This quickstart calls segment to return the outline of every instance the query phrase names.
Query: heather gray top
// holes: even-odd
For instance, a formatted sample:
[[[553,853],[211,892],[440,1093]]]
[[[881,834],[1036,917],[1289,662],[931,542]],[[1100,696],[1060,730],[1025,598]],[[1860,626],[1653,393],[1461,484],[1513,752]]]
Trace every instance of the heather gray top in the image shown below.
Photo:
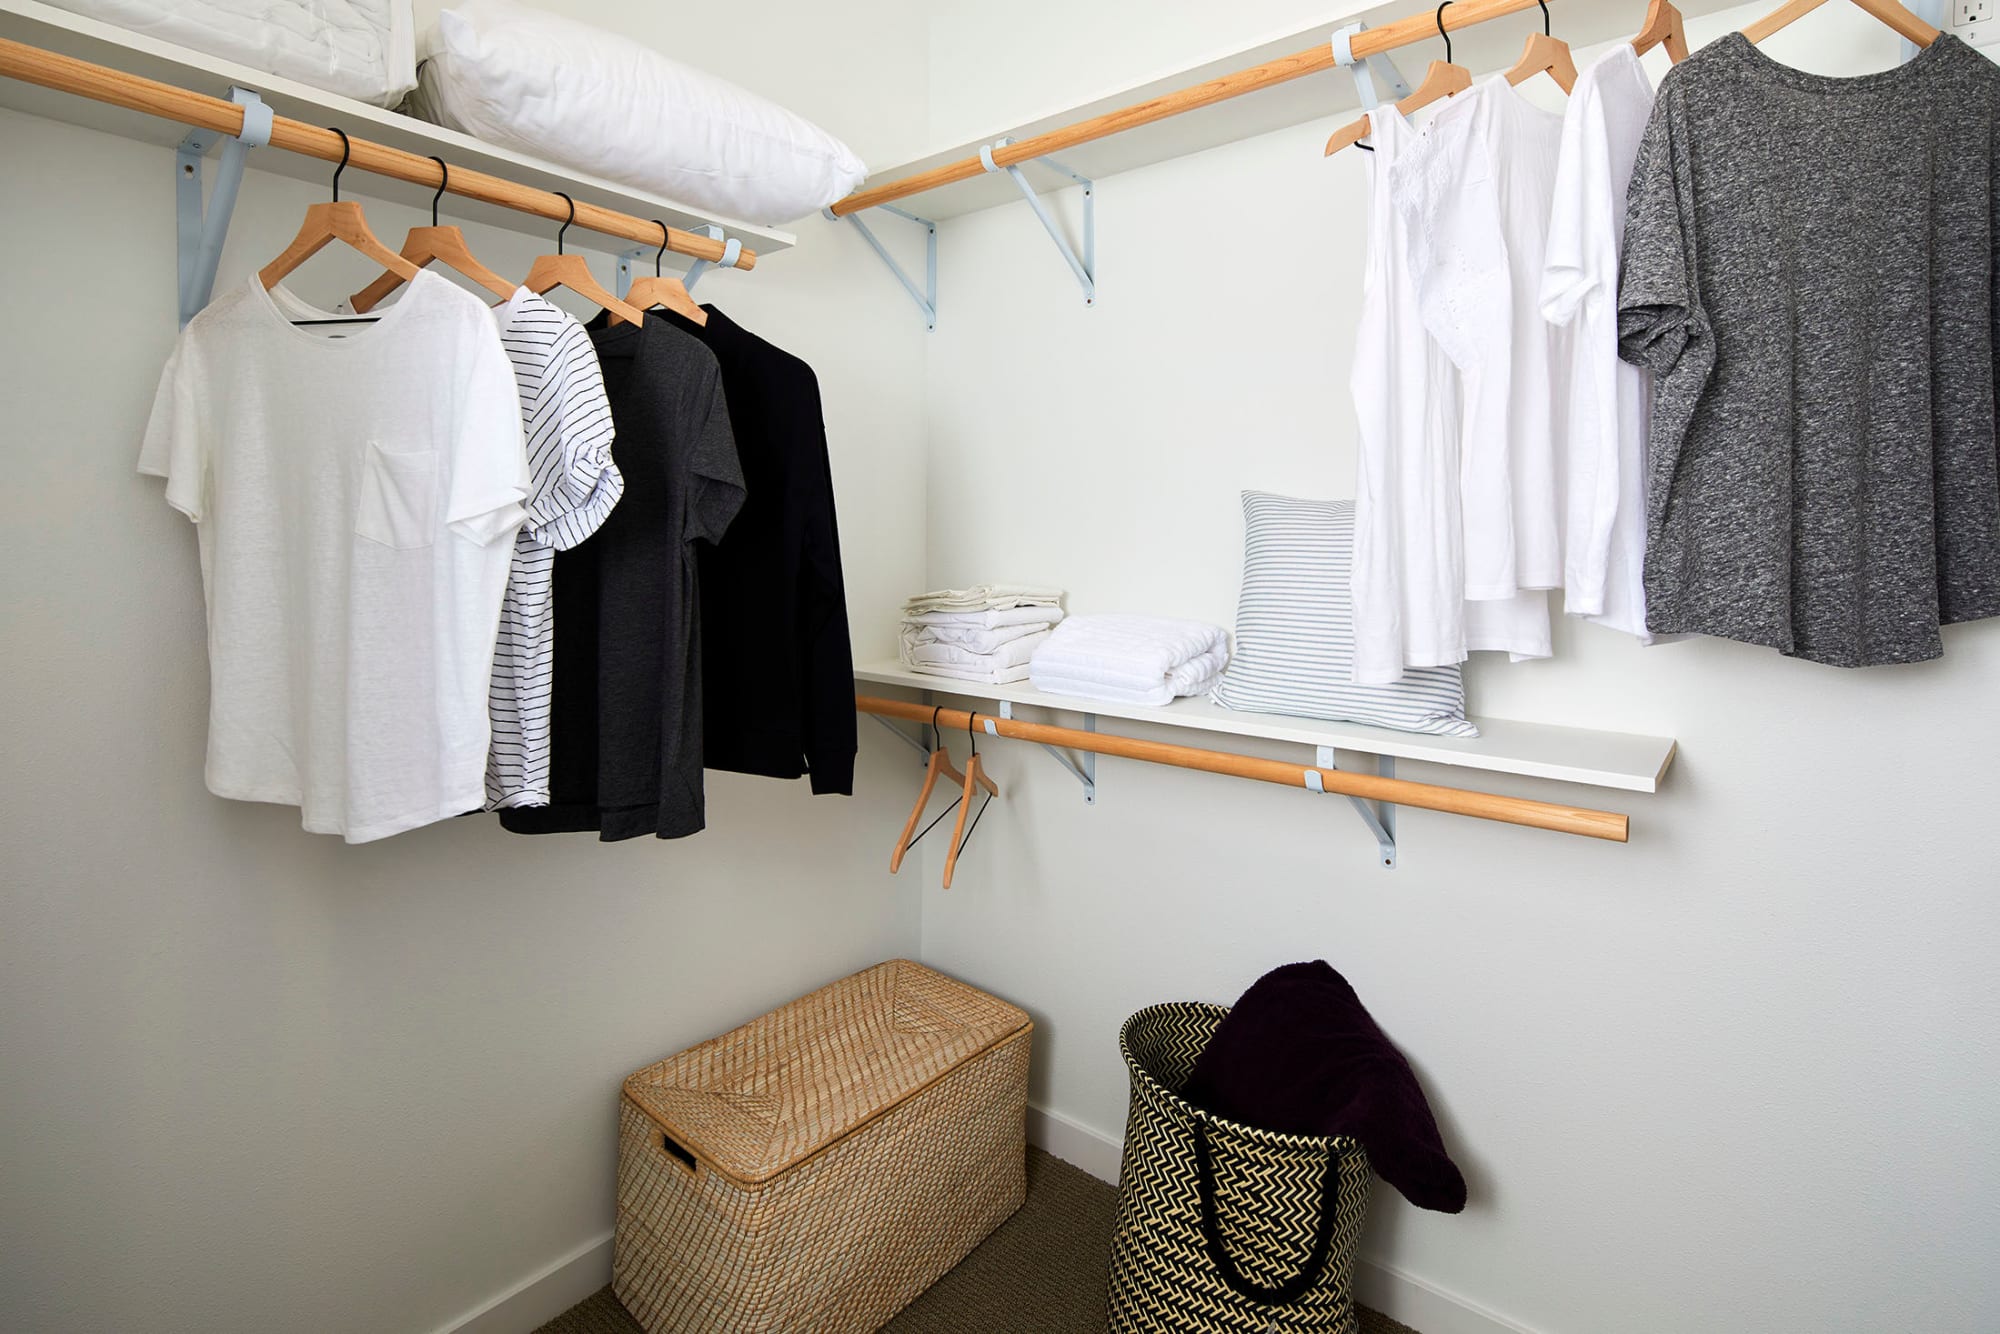
[[[1940,654],[1939,625],[2000,614],[2000,468],[1995,436],[1996,195],[2000,193],[2000,67],[1949,35],[1893,70],[1849,79],[1814,75],[1779,65],[1735,33],[1678,64],[1663,80],[1630,183],[1620,301],[1621,354],[1656,373],[1648,462],[1646,593],[1652,631],[1728,636],[1824,663],[1851,666],[1924,660]]]

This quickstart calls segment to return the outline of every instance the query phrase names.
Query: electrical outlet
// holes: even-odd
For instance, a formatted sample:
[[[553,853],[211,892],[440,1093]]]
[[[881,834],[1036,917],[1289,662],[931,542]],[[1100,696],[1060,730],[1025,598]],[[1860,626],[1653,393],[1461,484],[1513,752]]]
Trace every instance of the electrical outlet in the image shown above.
[[[2000,0],[1949,0],[1950,28],[1954,35],[1974,45],[1985,45],[2000,39],[2000,19],[1996,19],[1996,4],[2000,4]]]

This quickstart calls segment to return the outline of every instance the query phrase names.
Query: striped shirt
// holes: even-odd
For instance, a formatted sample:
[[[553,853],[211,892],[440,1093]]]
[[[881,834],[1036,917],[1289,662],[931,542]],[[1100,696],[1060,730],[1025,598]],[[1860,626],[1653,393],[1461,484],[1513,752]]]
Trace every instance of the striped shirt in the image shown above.
[[[554,649],[553,552],[574,547],[598,529],[623,492],[623,479],[612,459],[613,422],[595,350],[580,324],[551,303],[523,288],[495,310],[501,340],[515,372],[531,478],[527,521],[518,534],[503,603],[489,696],[491,741],[484,778],[488,810],[549,804],[550,720]]]

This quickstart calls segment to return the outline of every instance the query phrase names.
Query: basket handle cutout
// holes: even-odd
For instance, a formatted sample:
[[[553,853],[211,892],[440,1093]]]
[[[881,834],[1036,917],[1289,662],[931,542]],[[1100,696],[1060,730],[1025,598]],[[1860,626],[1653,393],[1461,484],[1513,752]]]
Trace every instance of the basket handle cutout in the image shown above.
[[[662,1133],[662,1146],[667,1155],[681,1164],[691,1176],[697,1172],[697,1161],[693,1153],[678,1143],[669,1135]]]
[[[1244,1277],[1226,1251],[1218,1222],[1216,1179],[1204,1119],[1199,1116],[1191,1117],[1196,1160],[1201,1229],[1209,1257],[1228,1286],[1246,1299],[1270,1305],[1289,1305],[1300,1299],[1325,1267],[1334,1236],[1337,1215],[1340,1160],[1338,1151],[1330,1154],[1323,1176],[1318,1224],[1310,1258],[1298,1273],[1284,1283],[1269,1288]]]

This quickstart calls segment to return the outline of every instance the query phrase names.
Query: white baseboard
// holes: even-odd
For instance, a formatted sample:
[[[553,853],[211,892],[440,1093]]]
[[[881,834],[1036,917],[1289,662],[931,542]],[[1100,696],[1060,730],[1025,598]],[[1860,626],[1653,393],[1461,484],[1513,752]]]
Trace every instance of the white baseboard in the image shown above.
[[[1359,1302],[1424,1334],[1536,1334],[1527,1327],[1514,1322],[1467,1299],[1393,1267],[1364,1258],[1357,1264],[1356,1293]]]
[[[1357,1266],[1357,1297],[1363,1304],[1424,1334],[1531,1334],[1535,1332],[1415,1276],[1379,1262],[1362,1259]],[[1116,1184],[1123,1146],[1117,1141],[1054,1110],[1030,1104],[1026,1132],[1029,1142],[1109,1183]]]
[[[529,1334],[610,1282],[613,1251],[613,1234],[607,1232],[512,1286],[489,1301],[440,1327],[433,1334]]]
[[[1027,1138],[1030,1143],[1108,1183],[1116,1185],[1119,1177],[1122,1148],[1121,1142],[1053,1110],[1030,1104],[1027,1110]]]

